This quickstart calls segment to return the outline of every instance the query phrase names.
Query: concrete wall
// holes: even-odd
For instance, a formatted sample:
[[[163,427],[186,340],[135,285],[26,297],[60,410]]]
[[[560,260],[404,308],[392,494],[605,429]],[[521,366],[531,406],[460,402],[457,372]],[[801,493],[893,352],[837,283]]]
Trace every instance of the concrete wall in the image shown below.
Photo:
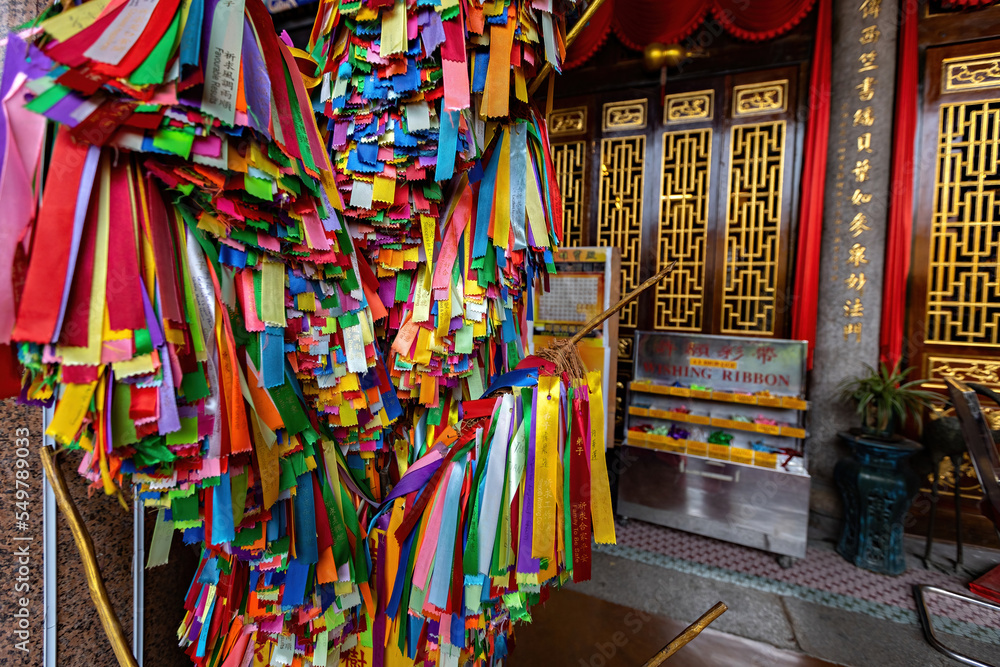
[[[814,530],[821,536],[831,537],[839,533],[840,499],[832,478],[835,463],[847,453],[836,433],[860,423],[852,405],[841,402],[838,387],[844,380],[863,373],[863,364],[877,364],[879,352],[879,330],[890,181],[898,3],[883,2],[877,17],[865,14],[864,3],[833,2],[833,50],[830,131],[822,242],[817,335],[809,397],[812,405],[807,449],[813,482],[811,505]],[[847,279],[863,273],[867,282],[861,291],[851,287]],[[851,227],[859,215],[863,216],[864,226]],[[864,250],[863,260],[858,258],[859,248]],[[858,332],[847,327],[861,326]]]

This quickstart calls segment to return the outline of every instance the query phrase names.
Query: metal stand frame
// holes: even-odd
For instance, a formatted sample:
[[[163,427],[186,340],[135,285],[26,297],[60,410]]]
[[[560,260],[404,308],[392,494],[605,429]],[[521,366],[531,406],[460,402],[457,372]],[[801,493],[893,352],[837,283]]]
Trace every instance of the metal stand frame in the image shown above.
[[[43,469],[42,472],[43,560],[43,667],[57,667],[58,662],[57,619],[57,595],[58,581],[56,565],[57,541],[57,505],[53,489]],[[133,507],[133,548],[132,569],[133,581],[132,650],[139,667],[143,665],[144,621],[144,585],[145,549],[144,510],[136,492]],[[53,416],[54,408],[49,407],[42,410],[42,434],[44,445],[53,450],[57,449],[56,444],[51,437],[44,435]]]
[[[924,595],[926,591],[954,599],[962,602],[976,605],[1000,613],[1000,605],[987,602],[977,598],[943,589],[932,585],[922,584],[914,586],[914,590],[920,622],[926,639],[936,650],[961,663],[973,667],[998,667],[997,665],[983,662],[959,653],[943,644],[935,633],[929,610]]]
[[[43,667],[57,667],[57,575],[56,562],[57,544],[56,521],[56,501],[52,487],[43,469],[42,474],[43,500],[43,661]],[[55,409],[47,406],[42,413],[42,427],[43,441],[45,446],[55,449],[54,439],[44,435],[48,427]]]
[[[145,543],[145,522],[144,507],[139,497],[139,486],[135,485],[133,489],[133,559],[132,563],[133,585],[133,626],[132,649],[133,654],[139,667],[143,666],[144,640],[144,603]]]
[[[983,502],[990,511],[990,518],[1000,535],[1000,457],[976,393],[982,393],[1000,404],[1000,397],[989,389],[980,385],[966,384],[947,376],[946,382],[950,396],[960,422],[964,439],[985,497]],[[932,592],[965,603],[1000,612],[1000,606],[977,598],[924,584],[915,586],[914,591],[920,621],[927,641],[938,651],[963,664],[973,667],[999,667],[975,659],[955,651],[944,645],[936,636],[924,595],[925,592]]]

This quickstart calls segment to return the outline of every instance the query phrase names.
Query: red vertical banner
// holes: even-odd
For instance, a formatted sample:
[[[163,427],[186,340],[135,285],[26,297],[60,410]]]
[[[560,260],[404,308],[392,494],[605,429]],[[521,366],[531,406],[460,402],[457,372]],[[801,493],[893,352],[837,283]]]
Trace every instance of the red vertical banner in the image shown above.
[[[573,405],[570,443],[566,445],[571,447],[570,458],[570,512],[572,543],[573,582],[585,581],[591,579],[591,525],[590,448],[595,445],[590,439],[589,407],[587,403],[580,396],[583,391],[576,386],[576,392],[572,401]]]
[[[911,253],[914,182],[914,144],[916,135],[918,94],[918,45],[916,9],[904,4],[901,9],[901,36],[899,44],[890,201],[880,332],[880,358],[891,366],[902,357],[906,310],[906,291]]]
[[[809,89],[809,116],[805,145],[805,157],[802,175],[802,192],[799,222],[791,338],[808,341],[808,368],[812,367],[816,330],[819,284],[820,249],[822,236],[826,167],[830,117],[832,16],[831,0],[820,0],[815,43]]]

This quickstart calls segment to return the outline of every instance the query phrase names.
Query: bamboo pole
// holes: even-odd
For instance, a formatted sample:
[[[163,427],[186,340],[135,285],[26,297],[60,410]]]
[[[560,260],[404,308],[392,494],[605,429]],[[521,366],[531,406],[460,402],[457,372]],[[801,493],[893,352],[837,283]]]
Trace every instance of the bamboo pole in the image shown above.
[[[729,608],[720,601],[698,619],[690,625],[648,661],[642,667],[657,667],[664,662],[696,637],[710,624]]]
[[[676,264],[676,259],[665,266],[653,276],[648,279],[614,305],[591,319],[583,328],[567,341],[567,345],[574,345],[591,332],[607,319],[622,309],[673,270]]]
[[[599,326],[607,319],[618,312],[644,292],[652,287],[674,269],[677,261],[672,261],[651,277],[611,307],[597,315],[584,325],[575,335],[567,339],[554,342],[544,349],[537,353],[540,357],[554,364],[556,373],[568,373],[570,377],[581,378],[585,376],[586,370],[576,344]]]
[[[91,598],[97,610],[102,625],[121,667],[139,667],[128,645],[120,622],[111,604],[97,563],[92,539],[68,491],[61,469],[57,466],[53,455],[48,447],[43,446],[39,452],[46,475],[53,489],[57,505],[67,520],[82,561]]]
[[[566,36],[565,46],[567,50],[576,39],[593,16],[605,0],[594,0],[591,4]],[[529,95],[533,95],[551,73],[553,69],[550,63],[546,62],[529,86]]]

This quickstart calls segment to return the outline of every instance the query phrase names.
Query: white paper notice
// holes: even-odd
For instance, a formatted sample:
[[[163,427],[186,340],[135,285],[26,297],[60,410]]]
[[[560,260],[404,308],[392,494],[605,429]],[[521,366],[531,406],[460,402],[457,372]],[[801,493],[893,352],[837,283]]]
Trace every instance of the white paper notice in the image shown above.
[[[130,0],[111,24],[91,46],[85,51],[84,55],[93,60],[115,66],[119,64],[122,59],[136,43],[145,29],[159,0]]]
[[[271,663],[275,665],[291,665],[294,656],[295,642],[293,635],[285,635],[283,634],[278,636],[278,640],[277,645],[271,657]]]
[[[240,71],[243,31],[244,0],[223,0],[216,6],[208,50],[205,62],[206,71],[202,102],[203,110],[228,125],[233,126],[235,118],[237,91]]]

